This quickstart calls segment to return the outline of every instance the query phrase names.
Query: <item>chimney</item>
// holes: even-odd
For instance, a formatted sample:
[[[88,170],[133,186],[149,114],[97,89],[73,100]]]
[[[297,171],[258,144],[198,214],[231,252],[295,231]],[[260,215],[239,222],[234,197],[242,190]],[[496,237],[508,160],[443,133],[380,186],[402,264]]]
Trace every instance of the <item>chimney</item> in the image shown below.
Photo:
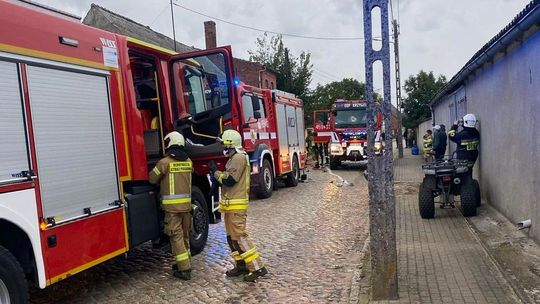
[[[206,49],[210,49],[215,48],[217,47],[216,32],[216,25],[214,21],[205,21],[204,23],[205,35]]]

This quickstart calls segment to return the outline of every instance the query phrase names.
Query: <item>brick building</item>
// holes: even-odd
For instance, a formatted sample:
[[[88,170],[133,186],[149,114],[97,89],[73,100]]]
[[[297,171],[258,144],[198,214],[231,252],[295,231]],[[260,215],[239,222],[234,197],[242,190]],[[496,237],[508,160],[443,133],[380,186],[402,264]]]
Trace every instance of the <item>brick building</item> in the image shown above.
[[[92,4],[90,9],[82,22],[87,25],[108,31],[128,36],[172,50],[176,42],[176,48],[179,53],[189,52],[199,50],[195,47],[186,45],[172,39],[167,36],[153,30],[149,27],[123,16],[108,10],[96,4]],[[254,86],[264,88],[276,88],[276,73],[266,69],[264,65],[242,59],[234,58],[235,76],[245,83]],[[216,25],[214,21],[206,21],[204,24],[204,29],[206,48],[214,48],[217,46]]]

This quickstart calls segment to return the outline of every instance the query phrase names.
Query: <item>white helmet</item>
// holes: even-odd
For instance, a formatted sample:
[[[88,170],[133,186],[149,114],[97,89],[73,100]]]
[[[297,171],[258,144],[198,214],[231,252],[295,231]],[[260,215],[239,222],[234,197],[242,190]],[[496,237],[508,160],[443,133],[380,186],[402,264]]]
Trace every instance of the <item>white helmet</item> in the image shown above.
[[[464,127],[474,128],[476,124],[477,120],[474,114],[468,113],[470,114],[466,114],[463,118],[463,123]]]
[[[225,149],[224,154],[228,157],[235,153],[233,152],[235,151],[239,153],[243,153],[244,151],[242,145],[242,139],[241,135],[238,131],[231,129],[224,131],[221,137],[221,140]]]
[[[184,146],[185,144],[185,140],[183,135],[176,131],[173,131],[168,134],[164,137],[164,141],[166,149],[168,149],[175,145],[178,146]]]

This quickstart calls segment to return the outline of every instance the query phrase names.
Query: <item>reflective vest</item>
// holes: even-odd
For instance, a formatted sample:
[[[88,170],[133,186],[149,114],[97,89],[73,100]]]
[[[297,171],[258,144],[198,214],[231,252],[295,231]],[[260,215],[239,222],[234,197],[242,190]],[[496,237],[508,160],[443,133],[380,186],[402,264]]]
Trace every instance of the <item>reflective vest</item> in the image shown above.
[[[164,211],[177,212],[186,212],[191,210],[191,181],[193,168],[191,160],[180,161],[173,158],[171,156],[167,156],[158,162],[149,175],[150,182],[156,184],[159,180],[160,186],[160,193]]]
[[[246,211],[248,209],[250,186],[250,170],[249,159],[247,155],[243,153],[235,153],[228,161],[226,165],[226,171],[221,173],[217,178],[219,183],[222,184],[222,181],[230,176],[234,178],[237,183],[232,186],[223,185],[220,203],[220,212]]]

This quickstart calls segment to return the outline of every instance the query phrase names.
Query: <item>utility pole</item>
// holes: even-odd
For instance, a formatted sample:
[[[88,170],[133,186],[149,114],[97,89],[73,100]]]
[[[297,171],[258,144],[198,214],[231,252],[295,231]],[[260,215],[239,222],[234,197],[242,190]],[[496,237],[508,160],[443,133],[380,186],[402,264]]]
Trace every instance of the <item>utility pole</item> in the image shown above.
[[[174,50],[176,53],[177,49],[176,45],[175,28],[174,15],[173,4],[173,0],[170,0],[171,13],[172,23],[173,36]]]
[[[399,27],[396,19],[392,20],[393,26],[394,48],[395,57],[396,89],[396,102],[398,113],[398,128],[397,139],[398,157],[403,159],[403,149],[402,126],[401,103],[401,93],[400,72],[399,49],[399,39],[398,41],[399,33]]]
[[[364,20],[366,91],[368,102],[368,175],[370,226],[371,280],[371,294],[372,300],[394,300],[398,298],[397,265],[396,232],[395,206],[393,176],[393,159],[392,136],[385,136],[385,148],[383,154],[379,156],[374,155],[374,140],[377,113],[382,113],[385,126],[391,126],[391,99],[390,41],[388,15],[388,0],[363,0],[364,8],[363,12]],[[373,94],[373,63],[382,61],[383,73],[383,101],[380,106],[375,102]],[[372,24],[372,12],[375,7],[380,7],[382,47],[378,52],[373,49]]]

